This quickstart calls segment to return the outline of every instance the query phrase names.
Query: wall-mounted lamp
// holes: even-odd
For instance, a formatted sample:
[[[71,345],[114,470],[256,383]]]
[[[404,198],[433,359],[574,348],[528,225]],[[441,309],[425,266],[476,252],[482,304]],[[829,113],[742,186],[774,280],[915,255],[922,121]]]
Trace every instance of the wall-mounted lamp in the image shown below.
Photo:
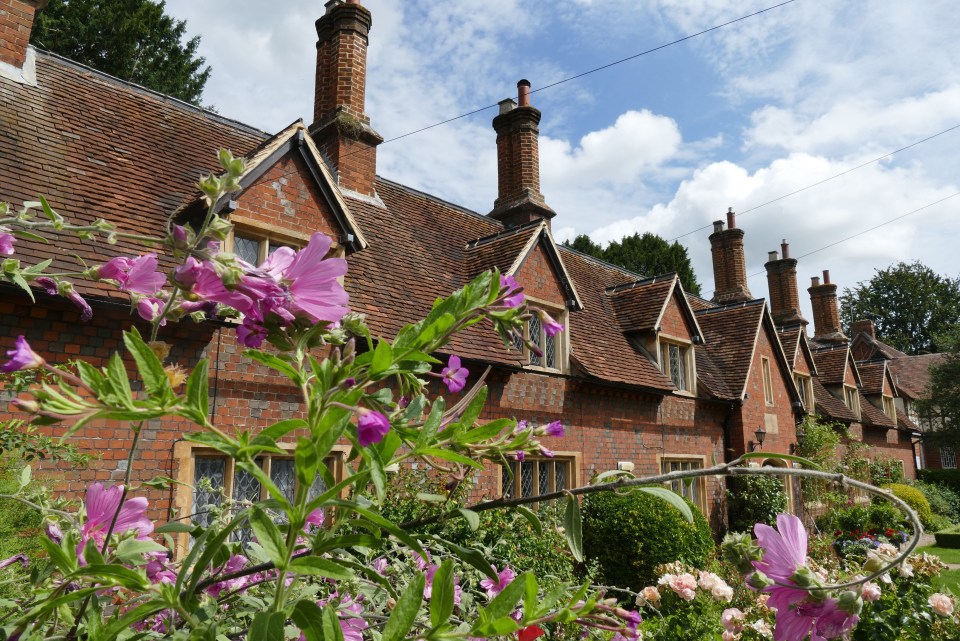
[[[765,429],[760,425],[755,432],[756,442],[752,441],[749,442],[749,451],[752,452],[759,449],[762,449],[763,443],[765,439],[766,433]]]
[[[791,454],[795,453],[797,449],[799,449],[803,445],[805,437],[805,431],[802,423],[797,426],[796,435],[796,443],[791,445],[790,450]]]

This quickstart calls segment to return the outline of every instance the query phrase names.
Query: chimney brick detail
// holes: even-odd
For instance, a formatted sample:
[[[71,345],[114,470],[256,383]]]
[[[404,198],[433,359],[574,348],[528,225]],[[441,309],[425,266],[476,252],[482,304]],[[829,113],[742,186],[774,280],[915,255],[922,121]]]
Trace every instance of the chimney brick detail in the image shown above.
[[[498,180],[498,196],[489,215],[510,227],[541,219],[549,220],[556,214],[546,203],[540,188],[538,139],[539,135],[538,125],[541,119],[541,112],[528,104],[530,83],[522,79],[518,84],[519,106],[510,99],[500,102],[500,114],[493,119],[493,126],[497,134]]]
[[[797,280],[797,259],[790,258],[787,244],[785,240],[781,246],[783,251],[782,257],[775,252],[770,252],[770,259],[765,265],[767,276],[772,318],[777,325],[788,325],[801,324],[805,326],[808,322],[802,315],[800,307]]]
[[[372,15],[368,9],[356,3],[344,3],[334,0],[327,3],[327,13],[315,22],[318,36],[314,113],[314,121],[310,128],[311,134],[325,158],[336,174],[339,185],[343,188],[373,197],[376,172],[376,148],[384,139],[370,126],[370,119],[365,113],[366,61],[369,31],[372,25]]]
[[[847,336],[841,331],[839,315],[837,292],[837,285],[830,282],[829,271],[825,270],[823,274],[823,284],[818,277],[811,278],[811,286],[808,290],[811,300],[815,330],[814,339],[820,342],[829,343],[842,343],[848,340]]]
[[[874,321],[867,319],[862,319],[852,323],[850,329],[852,337],[856,337],[859,334],[865,334],[871,339],[876,340],[876,327]]]
[[[753,297],[747,286],[746,267],[744,249],[744,231],[736,227],[732,209],[728,214],[728,228],[724,230],[722,221],[715,221],[714,226],[714,233],[709,236],[711,247],[715,284],[714,303],[725,304],[752,300]]]
[[[32,29],[35,13],[46,5],[47,0],[0,0],[0,63],[4,63],[18,69],[22,69],[27,57],[27,49]]]

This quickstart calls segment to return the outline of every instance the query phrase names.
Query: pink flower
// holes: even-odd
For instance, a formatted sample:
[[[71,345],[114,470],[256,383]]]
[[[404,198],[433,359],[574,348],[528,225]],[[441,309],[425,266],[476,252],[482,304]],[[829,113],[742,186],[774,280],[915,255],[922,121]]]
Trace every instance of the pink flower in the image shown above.
[[[833,599],[827,599],[824,603],[824,608],[814,625],[814,634],[811,638],[834,639],[844,637],[846,633],[854,628],[860,619],[857,615],[846,611],[840,607],[837,601]]]
[[[362,617],[363,611],[360,604],[361,596],[355,598],[347,594],[340,596],[335,592],[330,595],[329,600],[336,600],[339,596],[339,603],[338,614],[344,641],[363,641],[363,632],[369,625],[366,620]],[[316,603],[321,608],[328,604],[328,600],[322,600]],[[301,634],[298,641],[306,641],[305,635]]]
[[[372,566],[376,572],[382,575],[385,573],[389,566],[387,559],[384,557],[379,557],[373,561]]]
[[[873,602],[879,600],[881,596],[881,589],[879,585],[873,582],[867,582],[863,584],[861,595],[864,601],[869,602]]]
[[[745,616],[744,612],[737,608],[726,608],[721,615],[721,623],[726,630],[735,633],[739,633],[742,628],[743,621],[745,620]]]
[[[564,330],[564,326],[556,321],[543,310],[538,308],[536,312],[539,316],[544,333],[548,336],[551,337]]]
[[[807,552],[807,535],[800,519],[793,515],[781,514],[777,517],[777,530],[765,524],[756,524],[754,529],[759,545],[765,552],[762,560],[753,562],[754,567],[778,583],[790,582],[797,569],[805,564]]]
[[[544,435],[555,437],[563,437],[565,433],[564,427],[560,421],[553,421],[547,425],[544,431]]]
[[[4,227],[0,227],[0,255],[12,255],[14,252],[14,247],[15,237],[10,233],[8,229]]]
[[[469,372],[466,368],[462,367],[460,358],[455,355],[451,355],[448,361],[448,365],[441,372],[443,382],[447,387],[451,393],[459,393],[465,386]]]
[[[390,429],[390,423],[388,418],[382,413],[362,408],[358,408],[359,417],[357,427],[357,439],[360,446],[366,446],[380,442]]]
[[[933,611],[937,614],[941,616],[947,617],[953,614],[955,607],[953,600],[949,595],[941,593],[934,593],[928,599],[928,603]]]
[[[516,573],[507,565],[503,570],[498,573],[496,581],[488,577],[480,581],[480,586],[486,590],[487,597],[491,599],[501,592],[504,589],[516,578]],[[495,572],[497,567],[492,566]]]
[[[137,531],[137,539],[147,539],[154,528],[153,522],[146,517],[147,499],[142,497],[127,499],[121,507],[120,503],[123,492],[123,485],[116,485],[106,488],[100,483],[94,483],[87,491],[85,500],[86,518],[81,530],[81,539],[77,549],[78,555],[82,553],[83,548],[88,540],[93,539],[100,547],[116,514],[116,522],[113,529],[113,534],[120,534],[133,530]]]
[[[678,575],[672,576],[668,583],[669,587],[682,599],[686,601],[691,601],[696,597],[697,581],[695,577],[688,573],[683,573]]]
[[[24,336],[20,335],[15,341],[14,349],[6,351],[6,355],[11,358],[7,363],[0,367],[0,372],[9,373],[26,369],[34,369],[43,366],[46,361],[31,349]]]
[[[540,455],[549,458],[554,458],[554,452],[543,445],[539,443],[538,448],[539,446]]]
[[[163,299],[152,297],[143,297],[137,303],[137,311],[139,316],[143,319],[151,322],[160,317],[166,303]],[[160,324],[165,325],[167,319],[163,319]]]
[[[17,563],[21,563],[21,568],[25,570],[29,564],[29,558],[24,554],[17,554],[4,560],[0,560],[0,569],[3,569]]]
[[[267,335],[267,329],[253,320],[251,316],[246,316],[241,325],[237,327],[237,338],[240,343],[246,347],[251,348],[259,348],[262,344]]]
[[[423,595],[424,599],[431,599],[432,595],[432,584],[436,573],[440,567],[439,565],[431,565],[427,570],[426,577],[426,581]],[[454,576],[454,605],[460,605],[462,594],[462,590],[459,584],[459,577]]]
[[[118,282],[121,290],[140,293],[149,295],[157,292],[166,283],[166,276],[157,270],[158,261],[156,253],[149,253],[132,259],[125,257],[115,257],[97,269],[97,278],[114,280]]]
[[[503,306],[510,308],[515,308],[523,304],[525,297],[523,293],[522,288],[517,282],[512,275],[501,275],[500,279],[501,295],[503,295]]]
[[[525,452],[522,450],[518,450],[515,454],[515,459],[519,462],[524,462],[525,460]]]
[[[319,232],[312,235],[307,246],[296,254],[283,272],[283,281],[288,282],[293,307],[303,312],[315,322],[326,321],[336,324],[347,312],[348,295],[338,279],[347,273],[347,261],[341,258],[325,258],[332,244],[332,239]],[[275,269],[272,262],[267,268]],[[278,262],[285,258],[278,256]]]
[[[215,583],[206,588],[205,592],[216,598],[223,593],[239,590],[245,586],[251,581],[251,577],[239,577]],[[241,555],[232,555],[224,565],[213,573],[217,575],[221,574],[225,575],[234,573],[244,568],[248,564],[248,559]]]
[[[177,578],[177,574],[164,563],[168,558],[167,553],[161,553],[156,555],[146,564],[145,569],[148,579],[153,583],[172,584],[176,582]]]
[[[33,282],[43,288],[47,294],[52,296],[61,295],[71,301],[81,312],[80,320],[83,322],[89,321],[93,315],[92,309],[88,303],[75,290],[71,283],[64,281],[59,283],[51,277],[42,276],[35,279]]]
[[[317,508],[308,515],[305,522],[305,529],[310,526],[321,527],[323,526],[325,520],[325,516],[323,508]]]

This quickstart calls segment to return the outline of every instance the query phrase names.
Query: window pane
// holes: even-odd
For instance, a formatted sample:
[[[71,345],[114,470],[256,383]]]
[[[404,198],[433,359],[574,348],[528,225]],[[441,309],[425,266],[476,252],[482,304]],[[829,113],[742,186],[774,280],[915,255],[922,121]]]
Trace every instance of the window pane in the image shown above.
[[[238,257],[254,266],[259,265],[260,261],[259,254],[261,241],[256,239],[239,235],[235,233],[233,241],[234,254]]]
[[[521,469],[520,492],[520,497],[529,497],[534,495],[534,490],[533,467],[534,463],[530,462],[524,462],[520,464]]]
[[[274,458],[271,462],[271,479],[278,487],[283,494],[288,500],[293,501],[294,497],[296,478],[295,474],[294,461],[291,459],[284,459]]]
[[[538,461],[538,494],[546,494],[551,491],[550,484],[550,470],[551,464],[547,461]]]
[[[221,505],[222,497],[221,493],[224,486],[225,460],[214,458],[196,458],[195,462],[194,491],[192,511],[193,515],[193,521],[205,527],[210,525],[211,518],[209,512],[209,507]]]
[[[554,461],[556,479],[555,480],[555,489],[556,491],[567,489],[568,485],[568,474],[569,462],[565,461]]]
[[[544,348],[544,355],[546,362],[546,367],[551,368],[557,368],[556,347],[556,337],[545,335]]]
[[[501,485],[504,498],[512,498],[514,493],[514,480],[515,466],[509,466],[505,465],[501,467]]]
[[[679,390],[686,390],[686,382],[685,369],[683,359],[683,350],[677,345],[670,344],[669,346],[670,373],[671,379]]]
[[[238,467],[235,472],[234,476],[233,497],[233,501],[245,501],[254,502],[259,500],[260,496],[260,483],[253,475]]]
[[[272,255],[275,251],[281,247],[287,247],[296,251],[296,248],[290,246],[286,244],[269,241],[268,244],[268,255]]]
[[[542,350],[543,344],[543,340],[541,322],[539,316],[534,314],[529,322],[529,336],[531,341],[535,344],[539,345]],[[543,359],[532,351],[530,353],[530,363],[534,365],[542,365]]]

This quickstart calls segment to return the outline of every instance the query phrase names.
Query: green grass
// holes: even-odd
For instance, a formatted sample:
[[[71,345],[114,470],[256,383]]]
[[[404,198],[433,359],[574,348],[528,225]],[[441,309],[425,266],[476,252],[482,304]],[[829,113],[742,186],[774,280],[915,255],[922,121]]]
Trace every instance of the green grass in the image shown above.
[[[960,564],[960,549],[952,548],[946,548],[934,546],[924,546],[916,549],[915,553],[921,553],[925,552],[939,557],[944,563],[955,564]]]
[[[932,584],[937,590],[941,590],[949,589],[954,594],[960,594],[960,569],[956,570],[946,570],[932,580]]]

